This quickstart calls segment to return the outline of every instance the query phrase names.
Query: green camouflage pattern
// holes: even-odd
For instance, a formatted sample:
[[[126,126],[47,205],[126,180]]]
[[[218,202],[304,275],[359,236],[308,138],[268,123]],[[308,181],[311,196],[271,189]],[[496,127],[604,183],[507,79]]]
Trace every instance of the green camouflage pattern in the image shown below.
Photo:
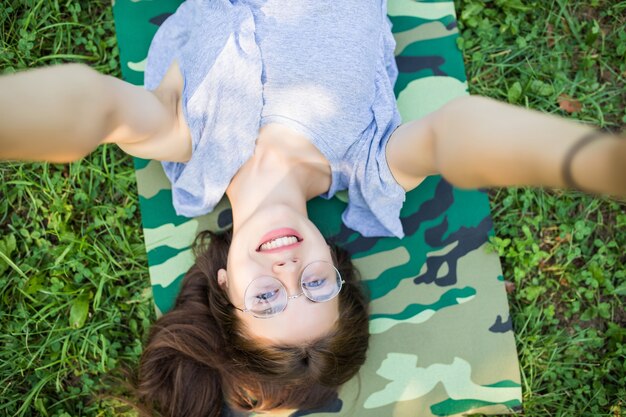
[[[493,232],[488,200],[485,192],[458,190],[439,177],[430,177],[409,194],[400,216],[407,236],[403,239],[389,238],[364,238],[341,223],[340,217],[347,197],[343,193],[330,200],[315,199],[309,203],[309,215],[323,233],[351,253],[371,296],[371,342],[366,363],[358,375],[342,387],[336,400],[323,410],[277,413],[264,415],[389,417],[422,416],[459,416],[475,413],[500,414],[521,409],[521,391],[519,367],[500,263],[496,255],[485,250],[488,238]],[[457,47],[458,32],[453,1],[388,0],[388,10],[397,44],[396,57],[400,73],[396,86],[398,104],[404,121],[418,118],[438,108],[452,98],[468,94],[462,56]],[[137,159],[135,163],[150,274],[157,313],[165,312],[171,308],[182,278],[194,261],[189,247],[197,233],[205,229],[222,230],[231,227],[231,213],[226,199],[209,215],[192,219],[176,216],[172,206],[170,186],[158,162]],[[141,86],[149,42],[161,23],[178,8],[179,0],[144,1],[140,0],[115,0],[114,8],[124,79]],[[239,415],[225,409],[224,415]]]

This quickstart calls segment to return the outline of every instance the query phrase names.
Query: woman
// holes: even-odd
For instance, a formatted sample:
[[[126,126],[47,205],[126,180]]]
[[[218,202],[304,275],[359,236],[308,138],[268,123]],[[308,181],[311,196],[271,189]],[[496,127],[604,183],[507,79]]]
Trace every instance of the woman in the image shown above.
[[[189,273],[175,311],[157,324],[143,361],[143,396],[167,414],[193,415],[208,410],[219,413],[212,401],[223,391],[228,402],[241,408],[256,409],[315,405],[327,398],[332,389],[357,372],[368,338],[357,335],[350,352],[338,348],[336,330],[347,323],[343,316],[359,320],[366,315],[364,303],[354,296],[361,307],[348,314],[343,300],[350,281],[344,272],[325,297],[301,296],[306,285],[317,285],[304,274],[308,265],[324,265],[324,283],[333,280],[333,256],[317,229],[306,219],[306,200],[318,195],[330,196],[340,189],[349,188],[350,204],[343,221],[366,235],[402,235],[398,214],[405,192],[417,186],[424,176],[439,173],[458,187],[521,185],[577,186],[588,191],[625,194],[624,171],[625,145],[608,135],[589,136],[590,128],[479,98],[461,98],[419,121],[400,125],[391,89],[394,79],[393,44],[382,4],[355,5],[348,2],[300,2],[283,11],[275,2],[187,2],[160,29],[151,48],[146,77],[148,92],[80,66],[57,67],[15,75],[1,79],[0,157],[16,159],[41,159],[62,162],[80,158],[102,143],[116,143],[132,155],[169,161],[164,165],[172,183],[178,213],[193,215],[209,210],[225,192],[233,207],[233,237],[222,244],[222,250],[201,257]],[[337,360],[332,372],[315,372],[310,364],[315,352],[357,357],[355,364]],[[207,391],[176,390],[194,380]],[[340,22],[346,16],[361,21],[359,28]],[[184,329],[193,333],[184,343],[177,337]],[[320,395],[303,396],[313,383]],[[282,299],[277,306],[267,301],[279,292]],[[227,354],[206,355],[206,346],[212,354],[228,347]],[[294,359],[279,365],[288,350]],[[262,292],[268,276],[274,277],[268,290]],[[202,328],[207,330],[202,337],[192,338]]]

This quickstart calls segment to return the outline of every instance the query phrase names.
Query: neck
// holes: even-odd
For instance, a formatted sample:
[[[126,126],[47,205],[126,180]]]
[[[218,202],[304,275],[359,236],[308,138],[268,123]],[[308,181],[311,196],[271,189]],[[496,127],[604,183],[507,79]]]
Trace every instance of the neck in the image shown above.
[[[306,215],[306,202],[328,190],[330,186],[331,176],[330,166],[322,154],[304,137],[285,127],[271,125],[261,128],[253,156],[244,164],[233,178],[226,191],[231,204],[233,216],[233,229],[235,230],[257,211],[273,205],[286,205]]]

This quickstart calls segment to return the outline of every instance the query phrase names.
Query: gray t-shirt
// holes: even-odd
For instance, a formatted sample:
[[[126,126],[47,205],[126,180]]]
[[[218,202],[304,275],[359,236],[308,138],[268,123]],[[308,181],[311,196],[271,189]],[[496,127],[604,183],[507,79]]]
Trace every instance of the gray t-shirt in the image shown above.
[[[348,189],[349,204],[342,217],[345,224],[365,236],[404,236],[399,215],[406,194],[391,175],[385,156],[385,146],[392,133],[400,123],[393,90],[397,72],[393,52],[395,46],[386,12],[386,0],[233,0],[187,0],[157,31],[149,51],[145,75],[145,87],[151,91],[157,87],[173,60],[177,60],[184,79],[183,96],[183,111],[190,128],[192,139],[192,157],[188,163],[163,162],[166,174],[172,183],[173,201],[178,214],[192,217],[210,212],[223,196],[230,181],[240,167],[252,156],[259,128],[268,123],[281,123],[307,136],[329,161],[332,172],[331,188],[321,197],[329,198],[341,190]]]

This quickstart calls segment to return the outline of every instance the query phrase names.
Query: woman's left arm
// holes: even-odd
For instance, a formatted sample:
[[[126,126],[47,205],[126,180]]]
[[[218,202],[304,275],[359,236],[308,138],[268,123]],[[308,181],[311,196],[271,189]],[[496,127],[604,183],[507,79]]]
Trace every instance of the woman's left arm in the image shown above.
[[[524,185],[535,186],[565,187],[575,185],[584,191],[626,196],[626,140],[607,133],[595,134],[592,128],[566,119],[516,107],[483,97],[470,96],[457,99],[422,119],[404,124],[397,129],[389,140],[386,152],[388,164],[396,180],[407,190],[414,188],[428,175],[440,174],[454,185],[465,188]],[[586,143],[581,147],[576,146],[582,139]],[[592,140],[583,139],[591,134],[595,135]],[[570,173],[570,184],[568,180],[566,172]]]

